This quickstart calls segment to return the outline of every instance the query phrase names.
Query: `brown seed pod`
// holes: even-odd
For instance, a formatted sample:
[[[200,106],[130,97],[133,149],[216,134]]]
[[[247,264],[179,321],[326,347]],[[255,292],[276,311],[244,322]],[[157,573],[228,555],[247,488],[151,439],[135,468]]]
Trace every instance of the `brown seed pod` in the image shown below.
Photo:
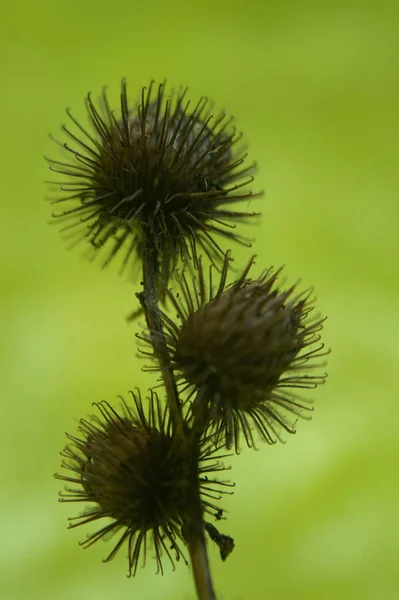
[[[321,366],[320,359],[328,353],[320,341],[320,332],[324,320],[318,316],[312,317],[313,306],[309,291],[298,293],[295,286],[282,290],[278,289],[277,283],[281,270],[267,270],[256,280],[248,279],[248,273],[255,260],[251,260],[239,279],[232,285],[226,286],[229,259],[227,255],[216,291],[210,275],[209,287],[205,283],[203,268],[199,268],[199,283],[190,283],[184,273],[178,276],[180,288],[178,292],[167,292],[180,320],[177,324],[164,312],[163,319],[173,368],[189,390],[193,403],[193,411],[205,413],[208,424],[230,448],[233,444],[238,452],[240,431],[249,446],[254,446],[253,427],[266,442],[273,443],[279,438],[279,426],[294,434],[295,417],[304,415],[312,409],[309,399],[300,396],[297,390],[314,388],[325,381],[326,374],[313,374],[315,369]],[[144,334],[143,338],[147,343],[150,337]]]
[[[247,186],[252,182],[255,164],[245,165],[246,151],[239,143],[241,137],[232,126],[232,120],[222,112],[214,113],[208,100],[203,98],[192,108],[186,97],[187,89],[166,95],[164,82],[157,87],[153,82],[142,91],[139,103],[130,107],[124,80],[122,84],[119,115],[112,111],[105,90],[98,108],[89,94],[87,101],[87,110],[92,132],[84,127],[67,111],[74,127],[62,127],[73,145],[58,142],[67,154],[65,161],[48,159],[51,170],[61,175],[64,180],[48,182],[62,187],[54,202],[64,209],[52,215],[65,225],[64,229],[71,237],[72,245],[82,239],[90,240],[94,255],[103,247],[108,247],[104,265],[125,248],[125,264],[134,253],[143,259],[143,249],[149,238],[158,250],[161,278],[166,283],[178,258],[191,258],[197,263],[197,245],[215,262],[224,254],[216,238],[220,236],[246,244],[246,240],[234,232],[235,223],[256,214],[234,210],[236,204],[253,196]]]
[[[215,455],[216,447],[205,440],[200,449],[198,466],[196,460],[190,460],[190,449],[182,447],[173,434],[167,408],[162,408],[156,394],[151,392],[148,414],[144,411],[140,393],[131,392],[135,407],[131,408],[122,400],[122,411],[117,411],[104,401],[96,405],[100,413],[89,420],[81,420],[79,427],[80,437],[68,436],[70,443],[61,454],[64,458],[62,466],[69,474],[55,474],[56,478],[73,485],[60,494],[62,502],[84,502],[93,504],[79,516],[70,518],[70,528],[107,518],[109,522],[87,538],[82,544],[85,549],[101,538],[120,533],[120,537],[105,562],[112,559],[126,541],[128,547],[129,575],[136,574],[140,554],[145,564],[148,547],[152,545],[157,565],[157,572],[163,572],[162,556],[165,552],[172,564],[184,556],[182,548],[185,544],[182,532],[185,514],[192,495],[193,486],[199,487],[205,512],[215,515],[221,510],[214,502],[220,500],[221,496],[231,484],[213,479],[212,474],[225,469]]]

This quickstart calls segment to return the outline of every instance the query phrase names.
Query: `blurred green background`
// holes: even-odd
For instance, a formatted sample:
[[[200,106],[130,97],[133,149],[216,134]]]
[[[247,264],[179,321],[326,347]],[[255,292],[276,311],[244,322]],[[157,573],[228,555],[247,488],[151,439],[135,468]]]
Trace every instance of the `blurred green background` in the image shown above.
[[[222,564],[215,548],[210,548],[213,575],[220,600],[350,599],[387,600],[399,598],[399,493],[398,295],[399,5],[394,2],[264,2],[257,1],[133,2],[23,0],[14,4],[2,0],[0,29],[2,218],[1,243],[1,391],[0,598],[5,599],[195,599],[189,571],[183,566],[156,577],[152,562],[133,580],[126,579],[127,564],[122,554],[107,566],[100,563],[110,546],[103,542],[84,552],[76,545],[88,530],[66,531],[66,520],[79,506],[57,504],[58,483],[51,476],[58,469],[65,430],[75,432],[78,419],[91,412],[90,403],[150,383],[135,356],[135,325],[128,326],[123,319],[133,306],[135,288],[112,268],[106,272],[80,259],[80,250],[68,253],[56,227],[48,227],[50,208],[44,200],[48,175],[42,154],[57,154],[46,134],[58,132],[68,106],[81,116],[86,92],[99,93],[104,83],[116,97],[121,76],[127,76],[133,101],[140,86],[167,77],[170,85],[188,85],[193,100],[207,94],[236,118],[259,165],[258,187],[265,189],[262,224],[255,230],[259,266],[286,264],[287,277],[315,286],[321,312],[329,316],[324,337],[331,349],[328,384],[315,393],[317,408],[312,423],[299,423],[298,432],[285,446],[261,447],[259,452],[244,451],[232,461],[236,493],[224,503],[230,514],[222,529],[236,539],[235,552]],[[240,252],[236,262],[243,266],[247,254]]]

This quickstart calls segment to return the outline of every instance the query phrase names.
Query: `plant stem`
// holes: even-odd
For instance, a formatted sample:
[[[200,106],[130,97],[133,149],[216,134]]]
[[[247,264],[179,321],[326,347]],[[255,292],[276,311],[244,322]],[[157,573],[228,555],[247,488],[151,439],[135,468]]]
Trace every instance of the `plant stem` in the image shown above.
[[[154,353],[159,362],[166,393],[167,402],[169,407],[174,433],[184,447],[188,449],[188,456],[192,456],[193,444],[194,446],[194,455],[198,457],[199,444],[202,431],[197,430],[193,435],[187,428],[184,421],[175,378],[170,365],[170,358],[162,325],[162,321],[158,302],[157,285],[159,273],[158,253],[152,237],[148,234],[143,260],[143,282],[144,290],[138,296],[144,311],[148,328],[151,336]],[[199,483],[196,478],[196,483],[184,521],[184,535],[188,546],[198,598],[200,600],[216,600],[211,578],[206,547],[204,520],[199,490]],[[198,459],[192,467],[198,472]]]
[[[175,378],[170,367],[170,359],[164,335],[158,303],[157,293],[158,265],[158,257],[157,250],[150,235],[148,237],[143,259],[143,281],[144,291],[138,295],[144,310],[148,328],[152,339],[153,348],[160,365],[168,404],[175,433],[181,440],[185,439],[184,423]]]
[[[216,598],[212,583],[209,566],[204,533],[203,530],[200,536],[198,534],[187,540],[195,582],[197,594],[199,600],[216,600]]]

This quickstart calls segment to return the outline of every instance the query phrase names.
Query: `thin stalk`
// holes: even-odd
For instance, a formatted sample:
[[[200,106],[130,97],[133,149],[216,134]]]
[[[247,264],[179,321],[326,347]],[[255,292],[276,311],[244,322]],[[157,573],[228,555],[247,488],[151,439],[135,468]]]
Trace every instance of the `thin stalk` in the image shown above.
[[[213,587],[210,572],[204,533],[202,531],[202,535],[194,535],[191,539],[187,540],[197,593],[198,599],[201,600],[216,600],[216,596]]]
[[[186,436],[183,417],[176,384],[176,380],[170,367],[170,359],[164,335],[158,302],[157,291],[158,267],[158,257],[157,250],[150,236],[148,237],[143,259],[143,282],[144,290],[139,296],[145,314],[147,325],[152,337],[152,343],[154,351],[160,365],[166,393],[167,402],[170,410],[171,417],[174,427],[175,433],[182,441]]]
[[[154,352],[159,362],[161,370],[175,435],[181,441],[182,445],[189,449],[195,447],[197,457],[201,434],[200,428],[192,435],[185,425],[175,378],[170,365],[170,358],[164,334],[158,301],[157,286],[159,271],[158,253],[151,236],[148,236],[143,259],[143,283],[144,291],[138,295],[145,314],[147,325],[151,335]],[[184,525],[185,537],[189,550],[196,588],[198,600],[216,600],[211,578],[207,553],[205,535],[205,527],[199,491],[199,484],[197,484],[186,513],[186,517]],[[198,471],[198,460],[195,467]]]

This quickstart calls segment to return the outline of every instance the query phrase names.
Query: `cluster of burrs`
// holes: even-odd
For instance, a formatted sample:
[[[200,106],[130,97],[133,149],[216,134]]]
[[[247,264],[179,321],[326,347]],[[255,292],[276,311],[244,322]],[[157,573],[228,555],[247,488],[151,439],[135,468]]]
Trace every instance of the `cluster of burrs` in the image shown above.
[[[327,353],[319,338],[324,320],[316,313],[311,291],[285,285],[280,269],[266,268],[252,279],[254,256],[240,273],[232,278],[231,253],[222,242],[251,244],[236,232],[237,224],[259,217],[258,213],[236,210],[236,206],[262,196],[250,190],[256,165],[246,163],[246,150],[229,117],[215,110],[205,97],[192,106],[184,90],[166,92],[165,84],[143,88],[137,101],[129,106],[126,85],[123,81],[118,111],[112,110],[105,91],[97,105],[87,96],[88,124],[84,126],[69,113],[70,125],[62,127],[68,141],[58,142],[64,155],[58,160],[49,159],[50,169],[63,179],[51,182],[59,189],[53,202],[61,208],[53,214],[72,244],[85,240],[91,256],[102,255],[104,266],[114,259],[122,265],[139,265],[142,270],[142,286],[135,315],[143,315],[147,327],[138,334],[140,354],[148,357],[147,369],[159,372],[156,389],[144,394],[136,389],[115,408],[105,401],[95,404],[98,413],[88,419],[81,419],[78,436],[68,435],[69,442],[63,452],[63,473],[55,476],[67,483],[60,500],[86,503],[85,511],[70,520],[70,527],[105,520],[83,543],[84,548],[115,533],[117,541],[106,560],[111,560],[123,546],[127,551],[130,575],[134,575],[140,562],[144,564],[148,553],[156,558],[157,570],[162,572],[162,557],[166,555],[172,563],[189,554],[200,598],[214,598],[205,548],[206,536],[218,545],[223,561],[234,548],[233,538],[218,531],[215,523],[225,517],[219,502],[225,493],[231,493],[232,483],[217,479],[229,451],[238,452],[241,443],[254,448],[258,439],[273,445],[283,432],[294,433],[297,418],[309,415],[313,407],[307,392],[325,381],[324,358]]]

